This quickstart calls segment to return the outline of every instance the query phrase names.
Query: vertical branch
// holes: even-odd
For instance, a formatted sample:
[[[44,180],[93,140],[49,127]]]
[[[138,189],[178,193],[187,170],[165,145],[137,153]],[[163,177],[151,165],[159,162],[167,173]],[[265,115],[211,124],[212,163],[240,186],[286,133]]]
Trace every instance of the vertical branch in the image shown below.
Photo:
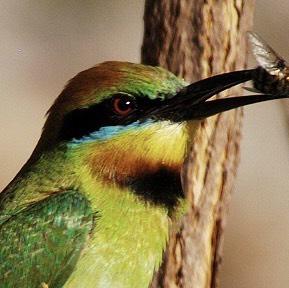
[[[184,166],[183,177],[186,188],[186,194],[190,202],[190,210],[183,220],[180,231],[172,235],[165,255],[163,264],[152,283],[152,287],[217,287],[222,248],[224,226],[227,207],[239,159],[239,147],[242,110],[238,109],[234,111],[223,113],[201,123],[201,128],[195,140]],[[142,50],[142,63],[162,66],[190,82],[216,74],[241,69],[246,66],[246,37],[245,32],[251,29],[253,14],[254,0],[226,0],[222,1],[214,0],[147,0],[144,14],[145,28]],[[240,94],[241,90],[231,89],[230,94]]]

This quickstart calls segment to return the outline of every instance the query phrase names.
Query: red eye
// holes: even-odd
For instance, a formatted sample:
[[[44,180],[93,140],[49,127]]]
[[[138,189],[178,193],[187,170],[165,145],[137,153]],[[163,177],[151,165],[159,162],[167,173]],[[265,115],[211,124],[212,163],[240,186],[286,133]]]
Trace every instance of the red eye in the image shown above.
[[[124,116],[128,115],[129,113],[135,109],[135,102],[133,98],[126,95],[118,95],[114,97],[112,103],[114,112],[119,115]]]

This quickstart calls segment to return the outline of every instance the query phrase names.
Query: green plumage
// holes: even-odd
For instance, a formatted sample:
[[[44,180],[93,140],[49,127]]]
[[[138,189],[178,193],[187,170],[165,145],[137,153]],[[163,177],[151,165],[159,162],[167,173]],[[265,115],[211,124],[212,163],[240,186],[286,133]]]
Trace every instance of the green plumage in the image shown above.
[[[99,115],[108,119],[113,112],[102,103],[119,92],[150,100],[170,97],[184,85],[183,81],[163,69],[129,63],[109,62],[97,66],[81,73],[72,80],[61,94],[51,109],[40,140],[30,159],[14,179],[0,195],[0,287],[7,288],[17,287],[38,288],[42,286],[51,288],[64,287],[68,288],[113,287],[148,287],[154,272],[160,264],[167,239],[170,220],[169,216],[176,207],[168,208],[164,205],[153,203],[147,197],[151,184],[145,185],[161,166],[177,173],[185,151],[184,128],[178,124],[176,137],[172,135],[166,142],[168,151],[173,151],[175,143],[179,142],[180,148],[178,153],[162,153],[163,138],[162,130],[165,126],[171,131],[170,124],[160,124],[157,120],[143,126],[137,126],[117,131],[117,127],[103,122]],[[112,132],[102,132],[97,136],[86,135],[75,142],[74,138],[62,140],[61,133],[64,121],[70,121],[74,114],[79,109],[84,114],[75,122],[68,129],[85,129],[94,125],[96,134],[101,129],[97,123],[114,128]],[[84,121],[86,111],[94,111],[96,105],[103,105],[88,123]],[[182,195],[179,187],[176,194]]]
[[[117,62],[106,62],[80,73],[70,81],[51,108],[39,142],[29,160],[0,196],[0,288],[18,287],[81,288],[111,287],[118,288],[147,288],[162,260],[170,228],[187,209],[179,174],[189,145],[199,126],[199,119],[230,109],[264,100],[261,96],[207,101],[212,95],[232,86],[251,79],[252,71],[240,71],[217,76],[185,87],[186,83],[164,69],[137,64]]]
[[[92,228],[93,220],[93,214],[86,199],[80,193],[73,191],[64,191],[58,194],[50,196],[41,201],[31,204],[22,211],[12,216],[1,225],[0,232],[0,257],[1,261],[0,270],[0,279],[1,287],[24,287],[22,288],[40,287],[40,283],[45,283],[52,287],[62,287],[73,270],[82,249]]]

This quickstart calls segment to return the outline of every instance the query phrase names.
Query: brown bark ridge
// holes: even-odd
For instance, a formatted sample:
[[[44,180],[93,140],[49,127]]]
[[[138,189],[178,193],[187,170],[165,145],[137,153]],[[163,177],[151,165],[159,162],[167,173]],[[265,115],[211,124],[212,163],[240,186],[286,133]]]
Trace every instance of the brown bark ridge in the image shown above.
[[[182,221],[180,230],[172,235],[166,252],[162,266],[156,274],[151,287],[192,287],[201,288],[218,286],[218,274],[220,266],[225,219],[229,199],[239,160],[239,147],[242,110],[238,109],[233,111],[223,113],[200,123],[201,127],[195,139],[184,168],[183,179],[186,189],[186,194],[190,202],[190,210]],[[246,31],[251,30],[254,4],[254,0],[146,0],[144,19],[145,25],[142,52],[142,61],[146,64],[161,66],[184,78],[189,82],[195,81],[215,74],[242,69],[246,66]],[[234,88],[230,90],[230,95],[240,95],[242,90]]]

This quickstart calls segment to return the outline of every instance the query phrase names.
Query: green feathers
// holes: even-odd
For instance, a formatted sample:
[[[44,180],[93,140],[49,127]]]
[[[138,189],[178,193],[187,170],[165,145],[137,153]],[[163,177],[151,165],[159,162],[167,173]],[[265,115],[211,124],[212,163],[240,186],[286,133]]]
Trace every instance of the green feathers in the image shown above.
[[[184,213],[186,204],[179,175],[188,146],[198,128],[198,120],[211,115],[246,104],[264,100],[259,97],[249,101],[239,98],[205,101],[216,93],[252,78],[252,71],[248,70],[228,73],[203,80],[185,87],[186,83],[169,72],[161,68],[121,62],[105,62],[78,74],[70,81],[50,109],[40,140],[31,157],[15,178],[0,195],[0,286],[5,288],[20,287],[38,288],[47,285],[51,288],[87,288],[98,287],[147,288],[155,271],[159,267],[166,244],[171,223]]]
[[[30,205],[21,212],[15,215],[11,216],[8,220],[1,224],[0,237],[0,279],[1,287],[9,288],[20,287],[26,288],[39,287],[41,283],[45,283],[52,287],[62,287],[72,272],[92,228],[93,220],[93,214],[86,199],[80,193],[72,191],[63,192],[53,195],[41,201]]]
[[[117,108],[126,110],[127,101],[138,106],[132,108],[151,109],[155,106],[149,102],[159,98],[159,102],[173,95],[184,85],[183,81],[163,69],[130,63],[106,62],[80,73],[70,81],[50,110],[41,138],[31,158],[17,176],[0,195],[1,214],[0,235],[0,279],[1,287],[20,287],[39,288],[42,283],[52,288],[59,287],[148,287],[154,271],[160,264],[167,239],[170,220],[168,216],[169,210],[166,206],[166,193],[173,192],[172,209],[179,204],[182,193],[178,175],[185,152],[187,139],[185,126],[178,124],[174,127],[171,123],[153,120],[138,126],[134,124],[137,118],[131,120],[131,124],[122,123],[122,117],[115,114],[113,100],[122,95],[128,95],[125,101],[119,103]],[[160,186],[151,185],[152,179],[160,170],[169,171],[159,175]],[[168,173],[172,176],[173,182],[165,187],[160,180]],[[98,138],[94,135],[100,131],[107,136]],[[158,193],[163,193],[161,203],[157,203]],[[165,141],[167,149],[162,149]],[[168,191],[162,191],[158,189],[163,188]]]

